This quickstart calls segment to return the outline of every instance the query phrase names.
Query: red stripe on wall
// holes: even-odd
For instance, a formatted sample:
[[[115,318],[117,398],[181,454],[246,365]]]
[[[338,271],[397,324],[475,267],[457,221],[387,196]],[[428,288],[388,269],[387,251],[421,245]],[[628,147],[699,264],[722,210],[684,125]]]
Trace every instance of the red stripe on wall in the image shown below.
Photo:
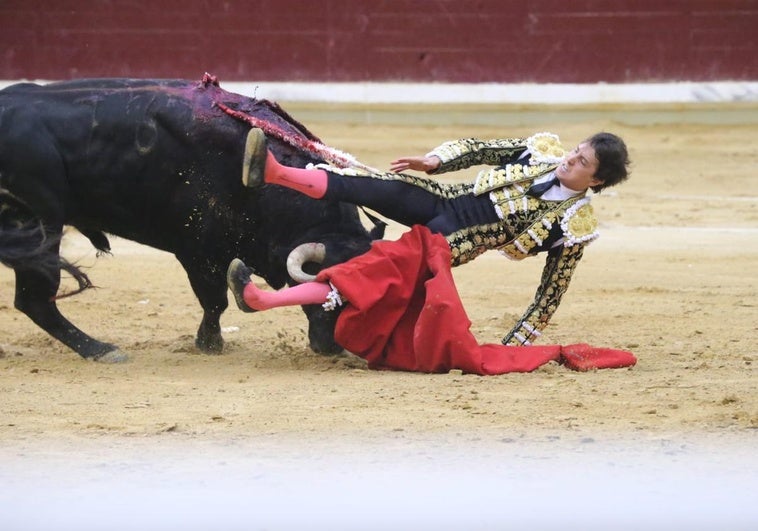
[[[207,70],[228,81],[368,81],[548,83],[744,80],[758,80],[758,30],[758,0],[531,0],[366,0],[236,0],[96,1],[5,0],[0,3],[0,66],[3,79],[65,79],[77,77],[197,77]]]

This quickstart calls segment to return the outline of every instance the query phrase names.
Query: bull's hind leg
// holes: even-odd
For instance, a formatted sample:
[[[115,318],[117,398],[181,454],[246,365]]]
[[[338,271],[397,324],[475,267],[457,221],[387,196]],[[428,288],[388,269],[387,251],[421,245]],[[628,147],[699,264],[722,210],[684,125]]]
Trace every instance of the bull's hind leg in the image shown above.
[[[39,271],[27,269],[15,269],[16,283],[15,299],[14,303],[16,308],[25,314],[36,324],[52,336],[85,358],[102,362],[117,363],[126,361],[127,357],[114,345],[99,341],[91,337],[76,327],[63,316],[58,309],[54,299],[60,283],[60,271],[52,272],[48,275]]]

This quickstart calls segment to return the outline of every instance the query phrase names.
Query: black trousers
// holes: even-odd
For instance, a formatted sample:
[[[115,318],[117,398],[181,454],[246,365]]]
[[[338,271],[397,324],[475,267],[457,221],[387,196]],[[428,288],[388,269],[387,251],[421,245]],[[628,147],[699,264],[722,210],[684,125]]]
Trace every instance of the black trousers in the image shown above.
[[[445,236],[467,227],[498,222],[499,218],[492,203],[487,195],[477,196],[469,193],[449,198],[438,195],[427,189],[403,181],[368,177],[345,176],[328,172],[327,190],[324,199],[347,202],[367,207],[390,219],[407,226],[418,224],[427,226],[433,233],[439,233]]]

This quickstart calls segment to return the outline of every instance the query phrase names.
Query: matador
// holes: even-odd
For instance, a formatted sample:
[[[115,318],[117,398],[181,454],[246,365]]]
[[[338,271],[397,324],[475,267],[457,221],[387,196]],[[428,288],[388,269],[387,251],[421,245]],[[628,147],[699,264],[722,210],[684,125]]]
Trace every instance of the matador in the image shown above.
[[[570,151],[565,150],[556,134],[540,132],[529,137],[486,140],[467,138],[444,143],[423,156],[401,158],[393,162],[389,173],[358,167],[342,168],[326,164],[307,169],[282,166],[266,147],[265,135],[257,128],[248,134],[242,180],[247,187],[256,187],[266,183],[286,186],[318,199],[347,202],[363,206],[407,226],[424,225],[432,232],[443,235],[451,248],[451,267],[467,263],[488,250],[497,250],[514,261],[544,253],[546,257],[539,285],[532,302],[501,342],[506,345],[529,345],[538,338],[559,306],[586,246],[598,236],[598,224],[587,190],[597,193],[627,179],[629,160],[626,146],[619,136],[604,131],[589,137]],[[261,291],[249,282],[249,270],[238,260],[229,270],[229,282],[239,308],[248,311],[292,304],[323,303],[330,305],[341,299],[330,285],[308,286],[304,284],[274,293]],[[487,165],[471,183],[449,184],[404,172],[411,169],[433,175],[465,169],[477,165]]]

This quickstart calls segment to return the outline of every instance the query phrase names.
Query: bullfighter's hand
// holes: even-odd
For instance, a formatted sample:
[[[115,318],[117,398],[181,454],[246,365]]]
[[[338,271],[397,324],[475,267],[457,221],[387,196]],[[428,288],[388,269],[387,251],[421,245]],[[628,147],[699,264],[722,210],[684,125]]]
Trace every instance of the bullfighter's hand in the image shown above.
[[[428,172],[436,170],[441,165],[441,161],[437,156],[431,155],[433,156],[425,156],[405,157],[399,158],[391,162],[390,170],[394,172],[400,172],[408,170],[412,170]]]

